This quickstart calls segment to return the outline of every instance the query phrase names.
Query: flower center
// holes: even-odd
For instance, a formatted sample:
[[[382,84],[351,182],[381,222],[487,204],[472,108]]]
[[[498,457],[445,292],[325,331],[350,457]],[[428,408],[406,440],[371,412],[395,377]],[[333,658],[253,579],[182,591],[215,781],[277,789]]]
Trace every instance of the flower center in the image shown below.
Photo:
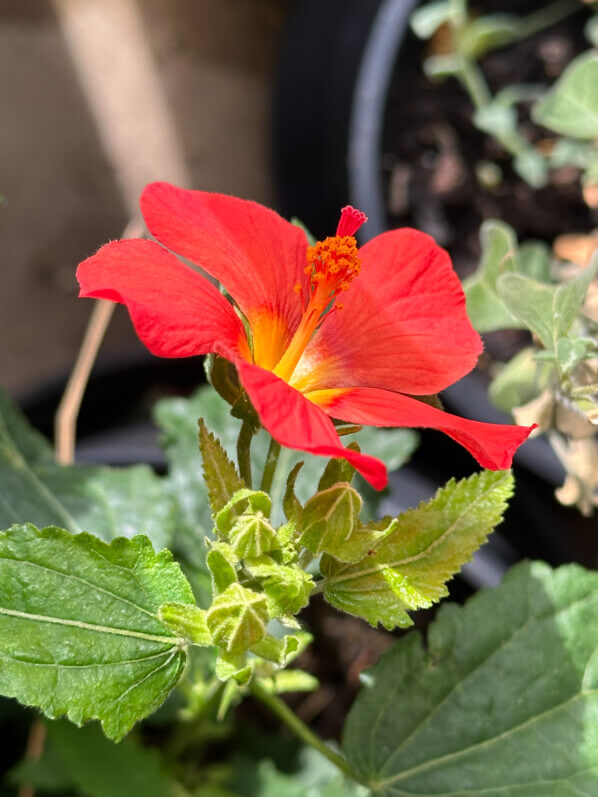
[[[352,281],[359,276],[361,268],[356,241],[354,234],[367,219],[365,214],[348,205],[341,212],[341,217],[335,235],[318,242],[307,249],[307,264],[305,272],[310,282],[310,297],[298,327],[286,351],[274,369],[274,373],[286,381],[290,380],[301,357],[318,326],[326,313],[342,309],[342,304],[334,304],[338,295],[349,287]],[[300,292],[300,285],[295,287]]]

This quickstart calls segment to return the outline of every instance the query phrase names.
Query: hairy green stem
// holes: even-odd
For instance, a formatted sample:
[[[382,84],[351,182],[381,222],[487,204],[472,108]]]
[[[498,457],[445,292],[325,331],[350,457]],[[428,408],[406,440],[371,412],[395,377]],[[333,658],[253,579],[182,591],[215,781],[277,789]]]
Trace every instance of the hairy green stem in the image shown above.
[[[251,687],[252,694],[263,703],[287,725],[299,738],[322,754],[350,779],[367,786],[368,784],[354,772],[353,768],[342,754],[336,752],[311,731],[287,705],[287,704],[276,695],[271,693],[258,683],[254,681]]]
[[[247,421],[243,421],[237,442],[237,456],[240,475],[248,488],[252,488],[251,451],[251,444],[254,433],[253,425]]]
[[[271,438],[266,460],[262,477],[261,486],[260,488],[263,492],[270,493],[281,449],[280,444],[273,438]]]

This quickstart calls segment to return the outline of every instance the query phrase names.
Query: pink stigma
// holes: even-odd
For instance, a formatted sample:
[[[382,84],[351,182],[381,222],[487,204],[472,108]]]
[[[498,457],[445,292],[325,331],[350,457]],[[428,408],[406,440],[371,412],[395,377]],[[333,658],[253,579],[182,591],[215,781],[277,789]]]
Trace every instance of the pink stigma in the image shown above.
[[[364,213],[349,205],[347,205],[341,209],[341,214],[336,233],[337,236],[353,236],[360,227],[367,221],[367,217]]]

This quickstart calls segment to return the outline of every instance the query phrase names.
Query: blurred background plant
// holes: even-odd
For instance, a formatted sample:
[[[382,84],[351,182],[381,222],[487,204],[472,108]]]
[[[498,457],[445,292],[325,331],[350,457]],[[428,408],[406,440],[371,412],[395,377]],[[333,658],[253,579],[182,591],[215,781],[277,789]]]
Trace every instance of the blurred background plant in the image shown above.
[[[545,433],[566,472],[565,482],[556,492],[557,499],[589,516],[598,504],[598,341],[598,287],[595,281],[598,234],[594,229],[556,236],[551,247],[535,239],[518,244],[516,230],[501,221],[486,220],[480,232],[481,262],[476,272],[465,280],[469,315],[480,334],[525,328],[532,336],[532,345],[522,348],[504,363],[490,363],[489,399],[500,409],[512,413],[519,423],[538,423],[538,433]],[[494,94],[488,86],[480,60],[491,51],[523,40],[582,10],[579,2],[564,0],[540,6],[529,14],[498,13],[478,14],[463,0],[442,0],[421,5],[411,16],[411,26],[418,37],[429,42],[429,52],[423,63],[424,72],[433,82],[456,78],[472,102],[471,122],[476,128],[492,138],[512,157],[512,169],[535,190],[548,186],[550,171],[568,169],[580,180],[583,199],[590,209],[598,208],[598,51],[591,49],[574,56],[552,85],[522,83],[502,86]],[[502,170],[495,162],[481,161],[475,165],[479,184],[491,191],[502,181]],[[589,45],[598,46],[598,13],[594,13],[582,27]]]

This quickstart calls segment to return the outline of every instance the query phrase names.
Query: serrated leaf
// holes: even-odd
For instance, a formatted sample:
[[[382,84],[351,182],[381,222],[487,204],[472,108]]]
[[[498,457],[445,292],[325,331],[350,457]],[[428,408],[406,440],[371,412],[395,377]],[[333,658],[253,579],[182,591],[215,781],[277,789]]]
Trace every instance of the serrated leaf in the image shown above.
[[[348,715],[342,746],[355,771],[382,797],[461,797],[516,797],[560,797],[566,795],[594,795],[598,781],[598,575],[573,564],[553,571],[544,563],[524,563],[511,570],[500,587],[479,593],[463,607],[445,604],[429,628],[425,649],[419,633],[411,632],[386,653],[364,677],[365,685]]]
[[[499,295],[511,313],[515,316],[531,331],[536,335],[547,349],[555,349],[559,338],[566,336],[574,322],[583,304],[590,283],[595,275],[598,264],[598,260],[594,260],[593,264],[586,267],[578,277],[565,284],[553,286],[538,282],[522,274],[503,274],[497,284]]]
[[[591,50],[573,60],[550,91],[532,107],[532,117],[536,123],[544,126],[558,133],[580,139],[598,139],[598,92],[595,88],[598,84],[598,54]]]
[[[236,492],[242,490],[245,486],[233,462],[229,459],[225,450],[218,438],[207,429],[204,419],[199,418],[199,447],[202,455],[204,479],[208,492],[208,497],[213,514],[218,513],[231,499]]]
[[[121,739],[137,721],[151,713],[163,702],[180,677],[185,663],[187,641],[173,633],[158,617],[159,606],[167,602],[194,603],[189,584],[167,550],[155,554],[148,537],[120,538],[109,545],[89,534],[73,535],[54,526],[39,530],[28,524],[13,527],[0,536],[0,693],[41,709],[48,717],[55,718],[65,715],[77,725],[92,719],[100,720],[107,737]]]
[[[504,223],[496,220],[488,220],[483,223],[479,233],[482,251],[480,265],[476,273],[464,281],[463,286],[466,295],[467,311],[473,325],[478,332],[487,332],[507,328],[520,328],[523,324],[509,312],[497,293],[497,280],[501,274],[517,271],[517,240],[513,229]]]
[[[326,551],[335,556],[335,552],[349,542],[357,526],[358,520],[362,505],[362,500],[358,492],[347,482],[336,484],[319,492],[310,499],[304,507],[303,522],[303,530],[299,542],[316,555]]]
[[[340,610],[362,617],[375,626],[378,622],[390,630],[396,626],[405,627],[413,623],[407,611],[430,606],[447,594],[446,582],[460,570],[500,521],[513,488],[513,480],[510,471],[485,471],[458,482],[452,480],[430,500],[399,516],[396,525],[367,557],[356,564],[343,564],[326,554],[321,559],[321,571],[325,578],[324,595],[327,601]]]
[[[2,486],[0,497],[0,528],[5,529],[15,523],[29,522],[39,527],[56,524],[74,533],[89,531],[107,541],[120,536],[130,537],[141,532],[147,533],[155,546],[161,548],[169,544],[173,535],[176,519],[176,508],[161,481],[148,467],[113,468],[82,465],[63,466],[56,463],[51,445],[38,432],[31,428],[22,414],[4,392],[0,391],[0,482]]]
[[[47,787],[56,784],[61,792],[71,791],[83,797],[175,797],[179,788],[167,771],[157,751],[143,746],[130,736],[117,745],[106,739],[97,726],[89,725],[79,729],[65,722],[46,723],[47,739],[41,760],[18,769],[16,773],[17,782],[28,783],[45,792]]]
[[[233,583],[221,593],[214,597],[212,604],[207,612],[207,624],[214,644],[230,654],[241,654],[266,636],[266,624],[268,620],[267,602],[265,596],[244,587],[238,583]]]
[[[539,362],[536,358],[536,350],[530,346],[522,350],[503,366],[488,388],[488,395],[493,404],[505,412],[509,412],[514,408],[526,404],[537,396],[550,384],[553,370],[550,364]]]

